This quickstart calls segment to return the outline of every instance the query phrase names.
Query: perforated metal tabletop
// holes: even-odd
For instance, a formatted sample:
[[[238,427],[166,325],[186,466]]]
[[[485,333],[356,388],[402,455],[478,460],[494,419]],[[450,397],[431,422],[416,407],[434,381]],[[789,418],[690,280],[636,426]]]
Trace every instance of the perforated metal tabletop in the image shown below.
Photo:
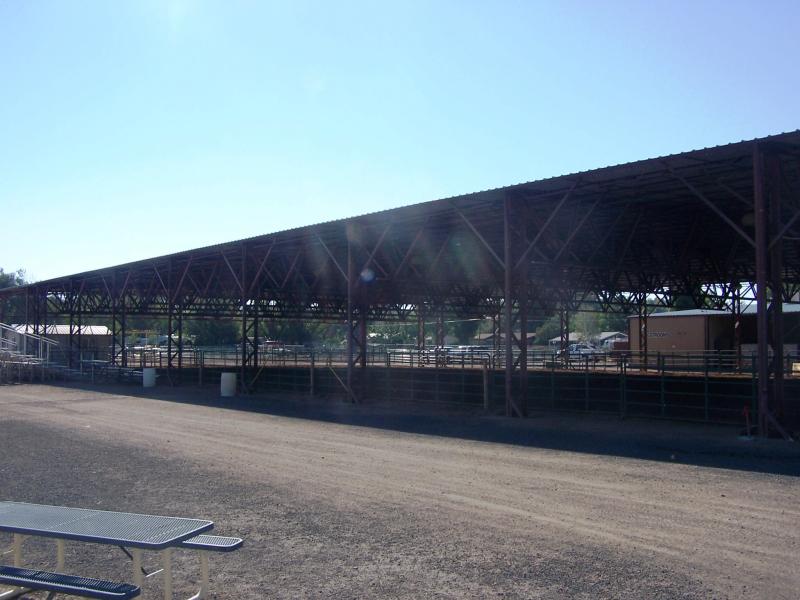
[[[30,535],[156,550],[166,548],[211,529],[214,523],[206,520],[85,509],[13,502],[0,502],[0,531]]]

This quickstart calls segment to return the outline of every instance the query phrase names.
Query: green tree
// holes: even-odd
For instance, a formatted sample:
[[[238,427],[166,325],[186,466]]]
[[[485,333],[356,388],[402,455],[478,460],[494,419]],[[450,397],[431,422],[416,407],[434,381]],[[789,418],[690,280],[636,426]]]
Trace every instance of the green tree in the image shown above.
[[[416,323],[390,322],[381,322],[370,326],[369,333],[377,334],[373,339],[382,344],[390,344],[394,345],[403,344],[411,344],[415,343],[416,337]]]
[[[601,331],[618,331],[626,333],[628,329],[628,314],[606,312],[599,315],[600,319]]]
[[[535,330],[535,342],[539,345],[544,345],[548,344],[550,339],[560,336],[561,327],[560,320],[560,315],[556,314],[549,317]]]
[[[601,313],[586,311],[580,311],[573,315],[570,324],[570,329],[578,334],[585,340],[589,340],[598,334],[602,331],[603,323],[601,317]]]
[[[459,344],[470,344],[474,338],[481,324],[481,320],[461,320],[457,321],[452,321],[446,324],[446,330],[449,330],[449,333],[454,336]]]
[[[5,323],[11,321],[22,323],[25,319],[25,298],[21,296],[17,296],[6,300],[0,300],[0,322]],[[26,284],[25,273],[22,269],[11,272],[6,272],[0,267],[0,289],[16,287],[21,286]]]
[[[26,284],[25,276],[25,271],[21,269],[13,272],[6,272],[0,267],[0,289],[21,286]]]
[[[219,346],[235,344],[241,339],[241,328],[240,324],[230,319],[193,319],[185,322],[184,331],[187,335],[193,336],[195,345],[200,346]]]

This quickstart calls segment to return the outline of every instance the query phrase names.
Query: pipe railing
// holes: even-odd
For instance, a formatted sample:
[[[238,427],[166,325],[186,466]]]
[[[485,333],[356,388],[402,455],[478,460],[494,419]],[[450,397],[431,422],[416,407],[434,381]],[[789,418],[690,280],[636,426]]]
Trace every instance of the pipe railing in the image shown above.
[[[17,353],[23,356],[34,357],[40,361],[46,363],[50,363],[51,351],[52,348],[59,345],[57,341],[41,335],[28,332],[26,325],[23,331],[0,322],[0,344],[14,345]],[[13,335],[16,339],[13,340],[6,334]]]
[[[583,354],[566,354],[551,350],[528,350],[526,363],[529,370],[564,370],[573,371],[662,373],[689,374],[708,373],[713,374],[750,375],[756,353],[739,354],[734,351],[646,352],[599,352]],[[505,367],[505,353],[501,350],[488,350],[464,351],[442,348],[418,349],[381,347],[367,350],[365,361],[370,366],[421,368],[478,368],[501,369]],[[342,348],[326,349],[297,347],[293,348],[269,348],[258,351],[257,366],[297,366],[314,364],[320,366],[342,366],[347,364],[347,350]],[[180,360],[181,368],[226,368],[241,367],[242,353],[239,347],[192,347],[183,349]],[[166,368],[169,362],[167,348],[131,348],[127,350],[128,366]],[[785,377],[800,377],[800,354],[793,352],[782,356]],[[177,356],[173,356],[173,367],[178,365]],[[518,359],[520,351],[514,351],[514,360]]]

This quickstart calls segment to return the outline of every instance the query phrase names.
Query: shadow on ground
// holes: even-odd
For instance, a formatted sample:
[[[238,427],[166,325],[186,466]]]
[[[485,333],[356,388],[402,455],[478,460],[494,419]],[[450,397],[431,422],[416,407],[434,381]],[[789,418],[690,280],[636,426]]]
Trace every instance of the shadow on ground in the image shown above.
[[[296,395],[258,393],[234,398],[219,398],[217,386],[195,387],[188,385],[171,387],[163,386],[145,389],[132,385],[74,383],[54,384],[60,387],[198,405],[355,426],[383,429],[419,435],[430,435],[501,444],[647,460],[793,476],[800,476],[800,443],[778,440],[744,439],[737,427],[658,420],[626,419],[603,414],[536,412],[525,419],[513,419],[497,415],[488,415],[475,408],[457,405],[403,404],[369,401],[356,405],[337,399],[312,398]]]

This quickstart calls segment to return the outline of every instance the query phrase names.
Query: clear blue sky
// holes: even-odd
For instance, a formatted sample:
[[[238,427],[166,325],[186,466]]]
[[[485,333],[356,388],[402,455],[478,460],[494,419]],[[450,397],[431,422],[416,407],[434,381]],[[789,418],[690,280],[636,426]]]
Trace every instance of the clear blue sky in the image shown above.
[[[0,0],[0,266],[8,271],[23,268],[37,280],[326,220],[601,166],[800,128],[800,1],[758,2],[604,2],[534,1],[264,2],[157,0],[79,2]]]

